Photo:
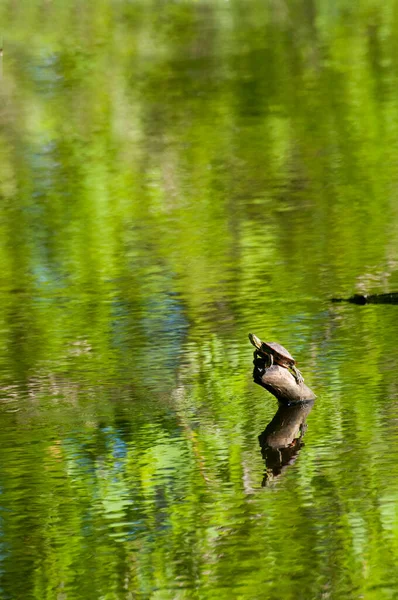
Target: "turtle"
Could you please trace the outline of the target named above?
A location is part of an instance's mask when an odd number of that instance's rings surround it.
[[[275,363],[292,371],[296,380],[297,384],[303,383],[304,379],[301,373],[295,365],[295,361],[287,349],[277,342],[262,342],[256,335],[249,333],[249,340],[256,349],[256,353],[269,356],[270,366],[271,366]]]

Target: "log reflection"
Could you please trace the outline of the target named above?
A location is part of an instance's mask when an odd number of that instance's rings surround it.
[[[307,428],[306,419],[314,404],[314,400],[289,405],[281,403],[274,417],[264,430],[258,437],[266,467],[262,485],[263,487],[280,475],[286,466],[294,463],[303,444],[302,438]]]

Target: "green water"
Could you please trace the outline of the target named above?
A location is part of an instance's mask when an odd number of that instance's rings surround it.
[[[3,50],[0,101],[0,600],[227,600],[398,599],[398,306],[359,306],[329,303],[330,296],[398,291],[398,1],[302,0],[127,1],[4,0],[0,5]],[[289,349],[318,398],[307,418],[307,430],[291,462],[272,477],[257,439],[277,412],[276,400],[252,381],[252,348],[247,337],[249,330],[266,340],[277,340]]]

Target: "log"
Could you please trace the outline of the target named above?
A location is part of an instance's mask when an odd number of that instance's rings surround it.
[[[287,368],[275,364],[267,368],[265,361],[257,356],[255,352],[254,359],[253,379],[255,383],[259,384],[272,394],[281,402],[289,404],[294,403],[300,403],[316,399],[316,395],[304,382],[298,383],[294,377]]]
[[[347,302],[359,305],[372,304],[398,304],[398,292],[389,292],[391,293],[375,294],[368,295],[364,294],[355,294],[348,298],[331,298],[331,301],[335,303]]]

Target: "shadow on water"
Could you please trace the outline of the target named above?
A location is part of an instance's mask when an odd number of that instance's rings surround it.
[[[314,399],[310,401],[288,405],[280,403],[277,411],[273,418],[259,436],[259,442],[266,467],[262,485],[264,487],[268,485],[279,476],[287,466],[293,464],[297,458],[300,450],[304,444],[302,439],[307,429],[306,419],[314,404]]]

